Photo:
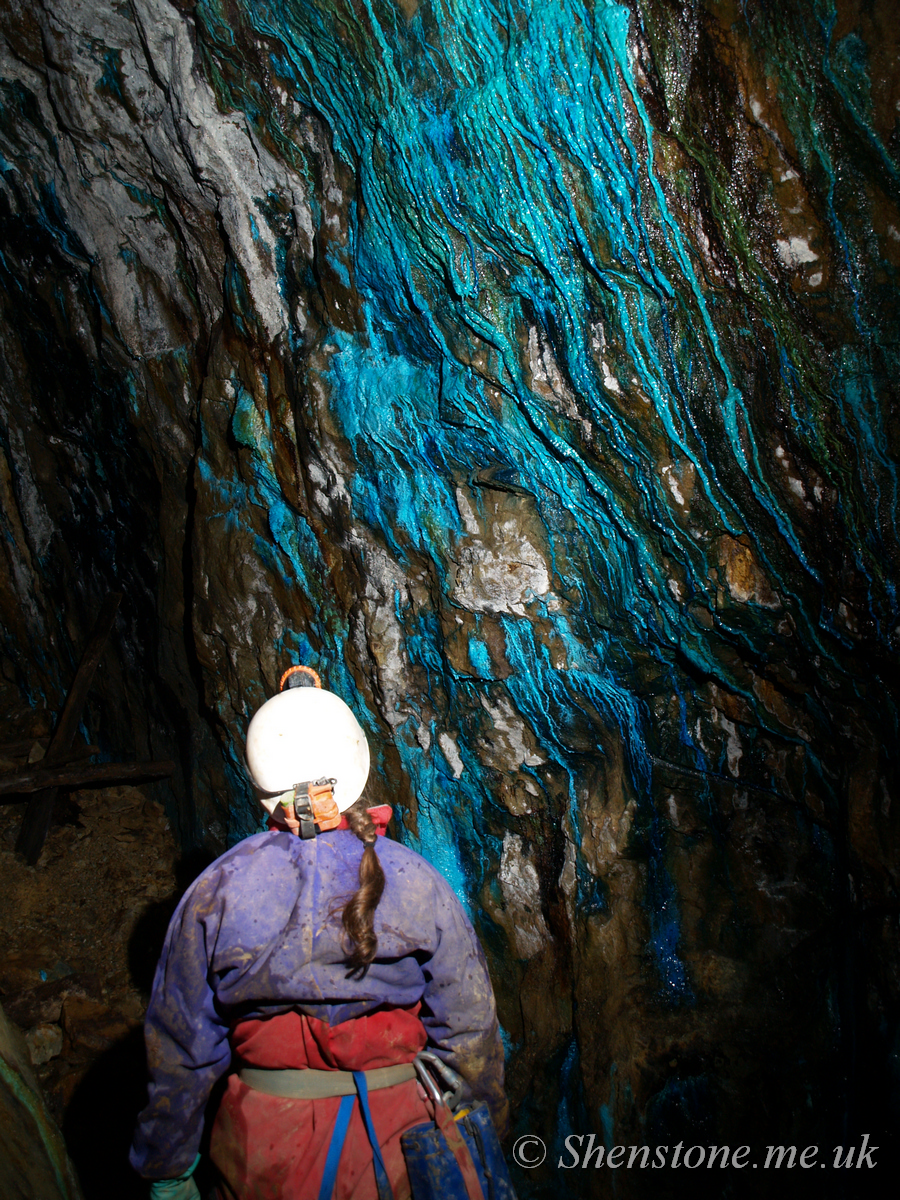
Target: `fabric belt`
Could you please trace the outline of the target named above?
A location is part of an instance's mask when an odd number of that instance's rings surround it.
[[[273,1070],[243,1066],[237,1071],[240,1081],[252,1089],[274,1097],[296,1099],[321,1099],[338,1096],[357,1095],[357,1088],[353,1072],[340,1070],[292,1069]],[[412,1062],[374,1069],[356,1074],[364,1074],[368,1091],[383,1089],[416,1078],[416,1071]]]

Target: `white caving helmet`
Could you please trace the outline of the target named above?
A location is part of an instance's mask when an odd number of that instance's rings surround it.
[[[339,812],[347,810],[362,794],[370,769],[369,747],[364,732],[350,708],[339,696],[322,688],[317,674],[309,667],[292,667],[281,678],[282,689],[289,675],[302,671],[312,676],[316,686],[283,689],[259,708],[251,720],[246,736],[246,763],[254,783],[262,794],[261,802],[271,813],[278,803],[279,796],[297,785],[325,778],[335,780],[332,793]]]

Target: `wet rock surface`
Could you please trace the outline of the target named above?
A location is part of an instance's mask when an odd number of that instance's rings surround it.
[[[9,1022],[0,1004],[0,1152],[0,1190],[7,1200],[26,1200],[39,1196],[47,1200],[82,1200],[82,1193],[59,1131],[49,1114],[31,1065],[28,1048],[16,1026]]]
[[[568,1131],[619,1142],[840,1143],[897,1117],[900,978],[897,915],[897,273],[900,268],[897,30],[891,4],[567,3],[488,5],[135,1],[131,6],[4,2],[0,128],[3,351],[0,379],[3,671],[32,708],[59,704],[100,601],[114,586],[126,595],[85,726],[104,754],[178,759],[173,785],[154,789],[183,845],[218,850],[256,825],[240,757],[246,721],[290,660],[308,662],[355,705],[373,743],[372,799],[395,803],[402,836],[441,867],[470,906],[495,970],[519,1132],[541,1133],[550,1148],[547,1166],[518,1180],[530,1195],[559,1189],[553,1164]],[[634,1170],[615,1176],[616,1194],[642,1196],[670,1183]],[[571,1174],[566,1186],[606,1196],[613,1176]],[[93,966],[57,956],[108,987],[122,965]],[[842,1186],[818,1169],[816,1187]]]

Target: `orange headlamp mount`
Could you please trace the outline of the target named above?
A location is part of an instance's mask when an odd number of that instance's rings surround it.
[[[317,833],[337,828],[341,821],[341,814],[334,799],[333,789],[337,779],[324,777],[316,780],[297,783],[291,792],[284,793],[279,799],[286,824],[301,838],[308,839],[315,837]]]

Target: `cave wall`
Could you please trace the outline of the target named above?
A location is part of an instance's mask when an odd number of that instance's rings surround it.
[[[2,610],[4,675],[32,705],[58,705],[104,593],[125,591],[117,633],[85,727],[107,754],[174,755],[180,767],[167,801],[185,842],[219,850],[258,825],[240,761],[245,724],[290,661],[308,662],[356,708],[374,747],[373,797],[394,802],[400,836],[443,868],[476,919],[496,977],[518,1131],[543,1135],[550,1157],[525,1186],[555,1188],[552,1167],[569,1131],[654,1144],[697,1130],[713,1141],[813,1141],[888,1119],[898,1100],[897,794],[897,510],[898,32],[888,0],[751,5],[632,0],[322,2],[3,0],[0,135]],[[616,1183],[623,1196],[650,1186],[635,1172]],[[600,1175],[576,1185],[605,1196]]]

